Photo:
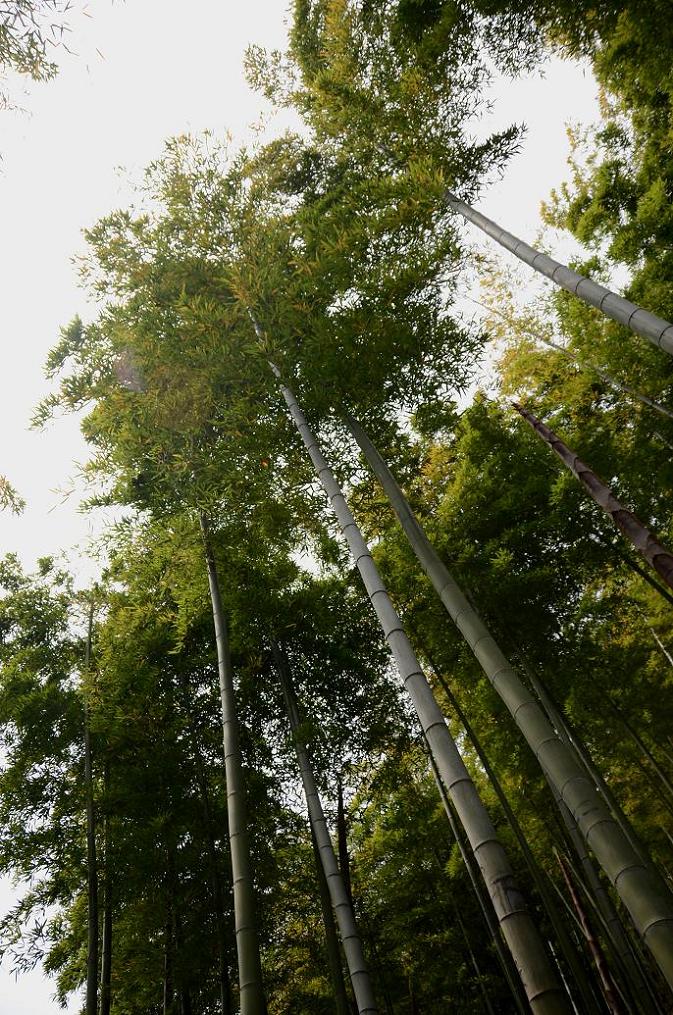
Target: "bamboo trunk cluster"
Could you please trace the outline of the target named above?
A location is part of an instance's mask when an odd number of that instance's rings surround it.
[[[348,415],[346,423],[385,490],[421,566],[430,579],[447,611],[470,647],[492,685],[504,702],[545,772],[571,813],[582,835],[615,888],[643,939],[650,949],[669,984],[673,987],[673,901],[665,885],[643,861],[596,791],[576,757],[556,732],[537,701],[530,694],[483,622],[436,553],[385,462],[357,421]]]
[[[568,1003],[516,883],[508,860],[491,821],[447,727],[446,723],[382,581],[366,544],[342,493],[290,389],[281,382],[281,390],[291,416],[306,447],[318,477],[329,499],[399,670],[402,681],[411,699],[443,782],[452,800],[478,862],[496,912],[501,929],[518,969],[532,1010],[545,1015],[569,1011]],[[280,380],[278,368],[270,364],[275,375]]]
[[[518,258],[562,288],[577,296],[586,303],[599,309],[602,313],[645,338],[673,356],[673,324],[600,285],[541,252],[505,230],[496,223],[461,200],[448,190],[445,198],[450,208],[475,225]]]
[[[328,886],[332,906],[334,910],[359,1015],[377,1015],[378,1010],[351,902],[338,866],[307,749],[301,740],[299,715],[286,658],[276,640],[272,636],[271,643],[276,667],[280,680],[291,729],[293,734],[295,750],[309,815],[310,825],[317,844],[320,860]]]

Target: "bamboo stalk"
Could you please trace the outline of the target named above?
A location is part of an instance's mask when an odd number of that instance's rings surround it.
[[[531,413],[516,403],[512,403],[514,408],[539,436],[544,440],[590,494],[592,498],[612,520],[644,558],[658,573],[669,586],[673,589],[673,554],[662,545],[654,534],[615,498],[610,489],[550,428]]]
[[[271,636],[270,641],[276,669],[279,677],[294,741],[294,746],[309,814],[310,825],[315,838],[331,901],[334,910],[359,1015],[376,1014],[378,1010],[360,936],[356,924],[352,905],[345,888],[344,881],[338,866],[307,749],[300,737],[300,720],[287,660],[275,638]]]
[[[211,546],[207,519],[201,514],[201,522],[216,639],[222,713],[223,741],[226,781],[228,826],[233,882],[236,945],[238,962],[241,1015],[267,1015],[263,985],[259,941],[248,839],[245,799],[245,786],[239,742],[239,734],[228,632],[221,597],[216,565]]]
[[[89,719],[88,688],[84,690],[84,775],[86,799],[86,843],[87,865],[87,965],[86,988],[86,1015],[98,1015],[98,952],[99,946],[98,877],[92,756]],[[94,606],[92,598],[89,611],[84,667],[87,678],[90,676]]]
[[[318,477],[330,501],[399,670],[403,683],[411,698],[423,730],[437,763],[443,781],[453,801],[483,874],[503,932],[523,982],[532,1010],[539,1013],[565,1012],[569,1010],[564,994],[514,878],[508,859],[471,778],[450,735],[444,719],[349,507],[292,392],[281,382],[281,390],[291,416],[306,447]],[[274,374],[280,380],[279,370],[271,364]]]
[[[597,308],[605,315],[629,328],[673,356],[673,324],[632,302],[618,295],[527,244],[461,200],[448,190],[446,196],[449,207],[475,225],[518,258],[562,288],[575,295],[586,303]]]
[[[555,730],[539,704],[525,686],[479,616],[436,553],[388,467],[358,422],[348,415],[345,422],[383,486],[414,551],[450,616],[467,642],[495,690],[503,700],[538,760],[571,812],[583,836],[619,894],[636,927],[650,949],[668,982],[673,986],[673,901],[667,887],[643,862],[596,792],[582,767]]]

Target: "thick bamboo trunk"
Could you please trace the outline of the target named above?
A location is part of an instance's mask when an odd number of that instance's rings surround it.
[[[605,288],[534,248],[500,227],[497,223],[480,213],[447,190],[446,196],[448,205],[468,221],[475,225],[518,258],[562,288],[575,295],[607,316],[642,336],[673,356],[673,324]]]
[[[98,884],[93,774],[88,701],[88,688],[84,690],[84,775],[86,799],[87,890],[88,900],[87,970],[86,983],[86,1015],[98,1015],[98,961],[99,939]],[[88,677],[90,670],[93,621],[93,602],[89,612],[88,627],[85,656],[85,671]]]
[[[287,661],[275,638],[271,637],[271,646],[294,739],[294,746],[307,805],[310,824],[317,843],[321,862],[327,882],[359,1015],[379,1012],[353,911],[337,862],[306,746],[302,741],[299,733],[300,719],[292,685]]]
[[[544,440],[584,487],[602,510],[609,515],[614,523],[644,558],[658,573],[669,586],[673,589],[673,554],[662,545],[651,531],[646,527],[614,497],[611,491],[585,463],[557,437],[555,433],[531,413],[516,403],[512,403],[516,410],[539,436]]]
[[[223,740],[227,794],[228,829],[232,870],[241,1015],[266,1015],[266,1004],[263,986],[259,941],[248,840],[244,777],[240,750],[233,675],[227,627],[222,604],[216,565],[210,541],[206,518],[201,515],[201,520],[216,640],[222,711]]]
[[[569,1011],[566,999],[513,875],[511,867],[491,821],[447,728],[446,723],[385,588],[366,544],[341,491],[291,391],[281,383],[281,389],[291,416],[304,442],[318,477],[330,501],[379,621],[438,767],[442,779],[453,801],[485,880],[504,936],[523,982],[533,1012],[555,1013]]]
[[[450,704],[455,711],[469,738],[472,743],[486,775],[499,801],[506,819],[518,843],[528,869],[572,975],[581,1000],[582,1012],[588,1013],[596,1011],[595,1001],[580,957],[577,953],[554,898],[534,856],[519,822],[509,802],[495,771],[486,755],[479,739],[447,682],[431,661],[438,680]]]
[[[507,707],[541,765],[572,814],[583,836],[620,896],[636,927],[650,949],[668,982],[673,986],[673,900],[666,886],[642,860],[599,796],[573,753],[558,735],[541,707],[525,686],[433,548],[386,464],[357,421],[348,416],[348,425],[370,465],[382,484],[423,569],[430,579],[447,611],[472,650],[492,685]]]

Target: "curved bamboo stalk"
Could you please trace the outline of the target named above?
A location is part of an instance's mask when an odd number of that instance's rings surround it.
[[[612,520],[644,558],[658,573],[669,586],[673,589],[673,554],[662,545],[651,531],[645,526],[615,498],[610,489],[550,428],[530,412],[517,403],[512,403],[513,407],[540,437],[544,440],[590,494],[593,499]]]
[[[602,313],[645,338],[669,354],[673,355],[673,324],[578,273],[524,242],[461,200],[448,190],[445,196],[450,207],[524,262],[562,288],[577,296],[586,303],[599,309]]]
[[[470,647],[492,685],[506,705],[526,740],[571,812],[583,836],[620,896],[636,927],[650,949],[668,982],[673,986],[673,901],[666,887],[643,862],[596,792],[593,785],[571,751],[558,735],[541,707],[525,686],[477,613],[436,553],[388,467],[358,422],[348,415],[345,422],[383,486],[414,551],[449,614]]]
[[[504,936],[521,976],[531,1008],[536,1013],[552,1013],[569,1012],[566,999],[513,876],[509,862],[482,801],[451,737],[446,723],[390,599],[366,544],[345,499],[293,394],[281,381],[281,390],[291,416],[306,447],[318,477],[330,501],[399,670],[404,685],[411,698],[423,730],[436,761],[442,779],[453,801],[485,880]],[[280,382],[280,374],[275,365],[269,365]]]
[[[232,668],[227,627],[221,597],[216,565],[210,542],[207,519],[202,514],[200,520],[205,552],[216,639],[222,710],[222,720],[227,800],[227,811],[233,884],[236,946],[237,950],[241,1015],[267,1015],[263,985],[259,942],[248,840],[244,780],[240,750]]]
[[[328,886],[331,901],[334,910],[359,1015],[377,1014],[378,1010],[352,906],[340,873],[310,761],[308,751],[299,734],[300,718],[291,682],[287,661],[275,638],[271,636],[270,640],[274,661],[279,678],[294,740],[295,751],[308,810],[311,829],[317,843],[320,860]]]

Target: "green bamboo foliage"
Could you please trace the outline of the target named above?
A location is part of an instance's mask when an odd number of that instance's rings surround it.
[[[318,477],[328,497],[373,606],[440,773],[480,867],[503,934],[514,959],[532,1010],[545,1015],[569,1011],[567,1001],[514,878],[508,859],[473,782],[451,737],[445,721],[350,509],[291,390],[281,382],[281,390],[293,421],[306,447]],[[279,371],[272,366],[275,374],[280,379]]]
[[[560,738],[540,706],[527,689],[464,594],[437,555],[388,467],[358,422],[350,416],[345,421],[382,485],[420,563],[452,619],[470,647],[492,685],[503,700],[541,765],[571,813],[584,838],[621,898],[637,929],[650,949],[669,984],[673,985],[673,900],[665,885],[643,861],[598,795],[594,786],[572,752]]]
[[[236,943],[238,964],[241,1015],[266,1015],[267,1009],[263,986],[259,938],[248,839],[245,787],[240,750],[232,667],[227,626],[222,603],[216,565],[210,542],[207,521],[202,514],[201,522],[216,639],[222,710],[223,741],[227,792],[227,813],[233,883]]]
[[[644,558],[658,573],[669,586],[673,589],[673,554],[659,542],[656,536],[616,499],[607,485],[544,423],[517,403],[512,403],[514,408],[530,426],[549,446],[589,493],[593,499],[604,512],[609,515],[614,523]]]
[[[446,199],[449,207],[486,233],[525,263],[566,290],[577,296],[588,304],[599,309],[602,313],[647,339],[661,349],[673,356],[673,324],[607,289],[534,248],[504,229],[447,190]]]
[[[272,637],[271,642],[275,665],[279,676],[294,742],[295,751],[307,805],[311,828],[317,844],[321,863],[326,878],[359,1015],[378,1012],[377,1006],[366,961],[351,902],[338,866],[307,749],[301,738],[300,726],[301,722],[293,690],[287,661],[276,639]]]

